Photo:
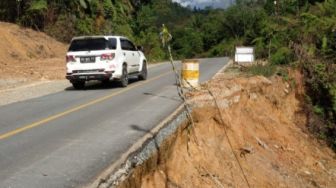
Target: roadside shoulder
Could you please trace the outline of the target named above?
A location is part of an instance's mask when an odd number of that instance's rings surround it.
[[[16,84],[20,86],[15,86],[15,84],[11,84],[14,85],[8,88],[0,88],[0,106],[1,106],[13,103],[44,96],[50,94],[65,90],[67,87],[71,87],[71,84],[69,84],[69,81],[64,79],[65,80],[47,80],[31,82],[23,82],[19,84]],[[165,62],[161,62],[159,63],[149,64],[149,68],[152,68],[165,64]]]
[[[70,86],[67,80],[55,80],[51,81],[40,81],[18,87],[7,89],[0,90],[0,106],[5,105],[16,102],[18,102],[26,100],[43,96],[61,91]]]

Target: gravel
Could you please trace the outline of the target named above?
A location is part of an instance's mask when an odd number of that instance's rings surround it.
[[[67,80],[55,80],[51,81],[41,81],[33,82],[29,84],[21,85],[21,86],[4,89],[0,89],[0,106],[5,105],[12,103],[30,99],[39,97],[47,95],[53,93],[61,91],[71,86]]]

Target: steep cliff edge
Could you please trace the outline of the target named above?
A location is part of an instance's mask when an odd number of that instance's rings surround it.
[[[250,77],[229,77],[225,74],[220,75],[205,86],[213,92],[222,115],[223,124],[218,110],[212,98],[205,89],[191,93],[189,98],[194,105],[193,116],[195,127],[188,130],[187,125],[182,126],[175,135],[171,136],[160,148],[158,153],[135,170],[119,187],[248,187],[244,174],[250,187],[336,187],[336,166],[335,153],[323,143],[311,136],[306,127],[307,118],[302,108],[301,97],[303,93],[302,78],[299,73],[293,71],[292,76],[295,80],[292,84],[285,81],[280,77],[276,76],[269,79],[260,76]]]

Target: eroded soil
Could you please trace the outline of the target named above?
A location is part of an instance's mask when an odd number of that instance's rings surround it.
[[[280,77],[267,78],[259,76],[251,77],[228,77],[223,74],[218,76],[202,88],[208,88],[213,92],[221,112],[221,116],[212,98],[205,89],[191,93],[189,99],[195,106],[193,117],[195,124],[194,128],[188,128],[186,124],[180,128],[177,133],[167,140],[160,148],[160,152],[135,170],[119,187],[142,187],[146,188],[179,187],[249,187],[243,175],[244,172],[250,187],[336,187],[336,166],[335,153],[322,142],[316,139],[307,131],[306,124],[307,119],[299,99],[303,96],[303,91],[300,73],[294,72],[290,74],[295,80],[291,83],[287,83]]]

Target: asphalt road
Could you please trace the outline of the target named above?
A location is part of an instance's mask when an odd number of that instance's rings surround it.
[[[145,134],[134,127],[149,130],[174,111],[181,103],[177,93],[173,74],[169,63],[165,63],[149,68],[149,80],[131,83],[127,88],[120,88],[113,86],[104,86],[100,84],[92,84],[85,90],[73,90],[70,86],[63,91],[42,97],[0,107],[0,188],[42,188],[79,187],[93,181],[95,177],[117,159]],[[200,64],[201,82],[208,80],[228,62],[228,58],[215,58],[213,59],[202,59]]]

